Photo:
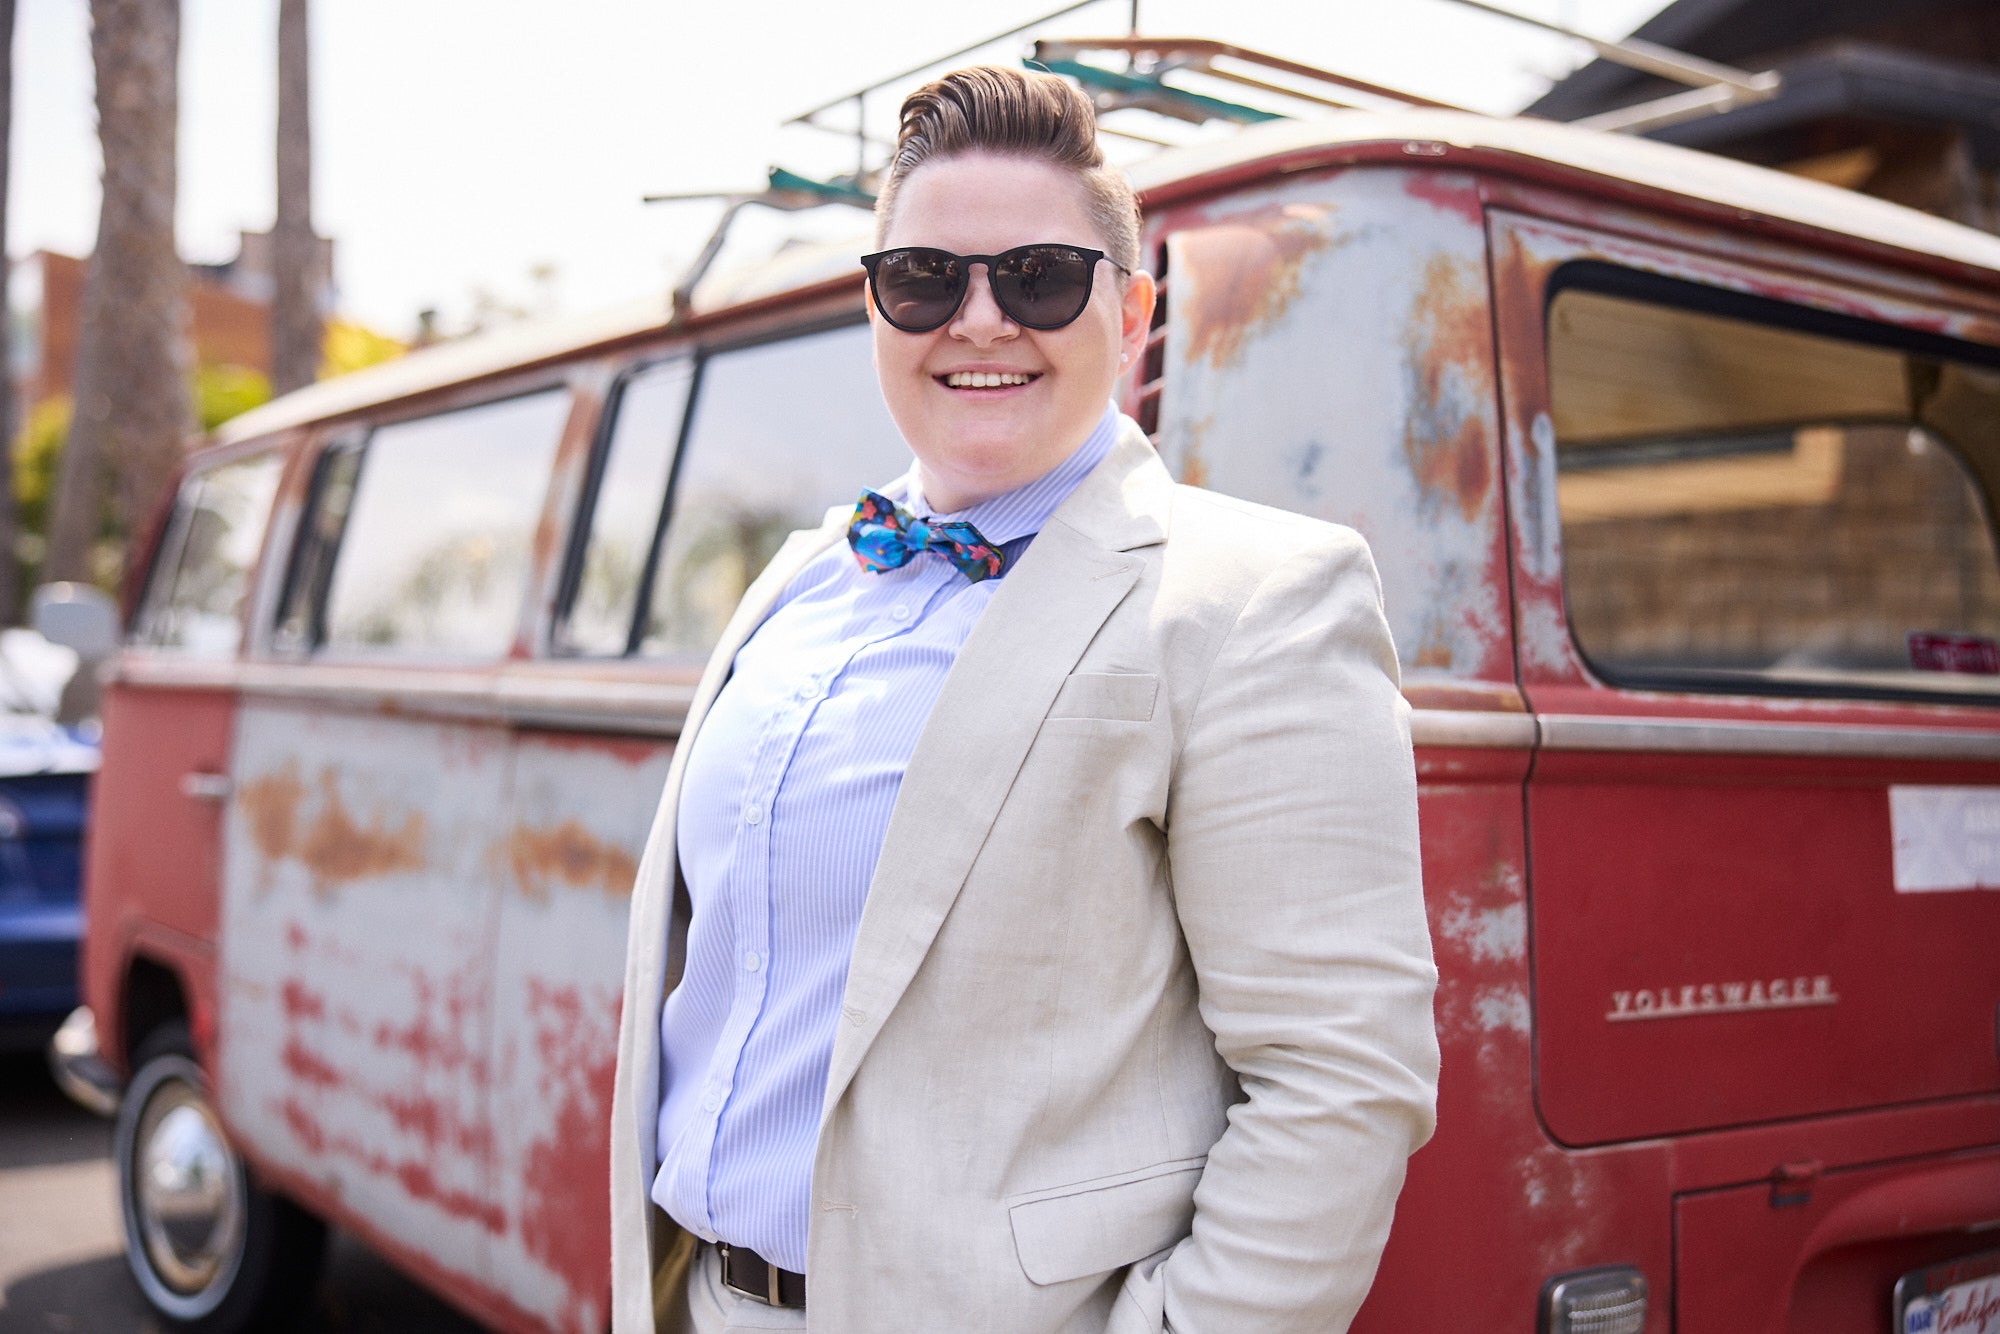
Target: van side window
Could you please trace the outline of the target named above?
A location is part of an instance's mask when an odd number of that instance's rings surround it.
[[[179,488],[133,629],[133,643],[203,657],[227,657],[236,653],[242,638],[241,608],[262,545],[282,465],[281,456],[270,454],[218,465],[188,477]]]
[[[717,354],[703,366],[673,490],[672,515],[650,585],[638,650],[645,655],[702,660],[717,639],[743,592],[791,530],[819,525],[828,507],[852,503],[864,487],[879,487],[907,471],[912,459],[880,397],[865,324]]]
[[[350,507],[362,455],[363,438],[351,437],[328,444],[317,460],[294,545],[275,628],[275,647],[286,652],[307,652],[323,638],[323,607],[324,595]]]
[[[634,630],[642,584],[653,555],[692,378],[691,363],[681,360],[645,368],[625,380],[616,397],[610,434],[587,507],[589,527],[564,616],[554,636],[559,651],[590,656],[616,656],[626,653]]]
[[[571,404],[567,390],[551,390],[380,427],[367,440],[347,499],[339,485],[323,486],[301,532],[318,541],[328,506],[346,505],[325,595],[320,644],[336,651],[438,658],[487,659],[502,656],[513,641],[527,589],[532,541],[549,485],[550,469]]]
[[[1571,631],[1592,668],[1612,683],[1667,689],[1764,690],[1855,695],[1913,692],[2000,697],[2000,566],[1991,518],[2000,476],[2000,372],[1940,351],[1922,351],[1570,287],[1557,293],[1548,311],[1548,350],[1566,600]]]

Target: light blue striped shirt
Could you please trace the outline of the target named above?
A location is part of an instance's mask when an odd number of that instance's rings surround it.
[[[969,582],[943,557],[926,552],[896,571],[865,573],[843,540],[806,565],[735,659],[732,674],[692,744],[678,814],[678,854],[693,903],[683,975],[660,1019],[666,1084],[658,1121],[659,1167],[651,1197],[685,1228],[707,1241],[730,1241],[794,1272],[805,1268],[811,1177],[826,1079],[854,936],[906,764],[954,659],[1000,581]],[[1109,407],[1088,438],[1064,462],[1031,484],[941,519],[968,519],[995,546],[1032,534],[1109,451],[1121,418]],[[908,477],[907,507],[925,514],[914,467]]]

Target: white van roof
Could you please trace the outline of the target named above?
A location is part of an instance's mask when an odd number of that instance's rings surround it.
[[[1341,111],[1315,119],[1267,122],[1206,144],[1166,151],[1131,166],[1129,175],[1143,196],[1263,159],[1376,143],[1415,142],[1445,145],[1446,161],[1454,148],[1491,167],[1493,154],[1507,155],[1762,217],[1780,220],[2000,275],[2000,237],[1836,186],[1673,145],[1525,117],[1488,117],[1454,110]],[[665,294],[586,315],[525,322],[415,352],[390,362],[317,383],[228,421],[215,434],[219,443],[232,443],[665,327],[671,311]],[[694,305],[700,315],[859,272],[855,243],[798,245],[740,271],[711,277],[698,288]]]

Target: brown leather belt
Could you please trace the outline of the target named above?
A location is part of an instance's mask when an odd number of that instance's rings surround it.
[[[802,1310],[806,1304],[806,1280],[803,1274],[780,1268],[749,1249],[719,1242],[723,1282],[726,1287],[748,1298],[770,1306]]]

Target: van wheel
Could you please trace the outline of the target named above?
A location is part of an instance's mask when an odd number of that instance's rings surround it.
[[[247,1165],[224,1134],[184,1024],[174,1021],[149,1033],[135,1054],[133,1079],[122,1100],[116,1121],[115,1150],[127,1263],[148,1302],[173,1328],[219,1334],[278,1324],[308,1294],[316,1278],[326,1239],[325,1225],[299,1207],[254,1185]]]

